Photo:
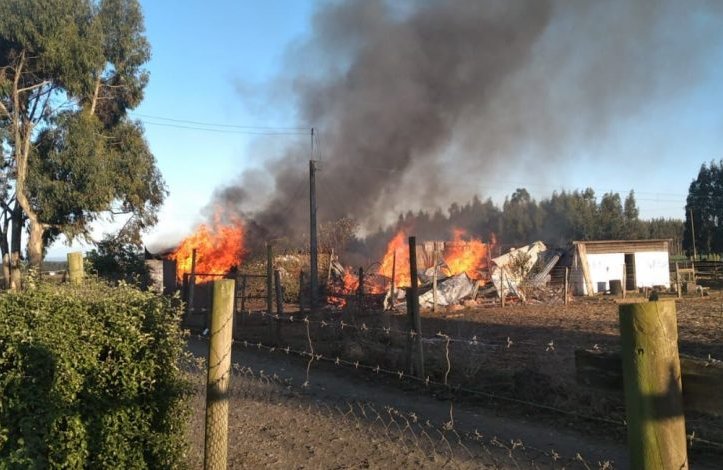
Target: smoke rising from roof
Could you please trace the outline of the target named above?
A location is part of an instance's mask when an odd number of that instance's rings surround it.
[[[612,125],[696,85],[710,65],[710,53],[721,46],[722,16],[719,2],[680,2],[673,0],[628,1],[480,0],[397,2],[378,0],[355,0],[322,4],[313,20],[311,37],[291,46],[283,73],[284,90],[274,89],[272,93],[289,92],[297,104],[298,120],[319,128],[320,170],[317,177],[320,221],[351,215],[369,230],[392,220],[399,211],[447,204],[454,200],[468,200],[505,169],[517,169],[527,165],[538,177],[548,167],[574,157],[575,149],[604,140]],[[308,232],[308,172],[309,140],[269,156],[265,167],[250,169],[217,194],[215,201],[252,219],[251,237],[300,236]]]

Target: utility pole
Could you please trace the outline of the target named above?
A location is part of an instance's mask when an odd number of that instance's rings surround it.
[[[692,241],[693,251],[693,261],[697,260],[696,246],[695,239],[695,231],[694,227],[693,212],[691,207],[689,211],[691,222]]]
[[[317,234],[317,221],[316,217],[317,213],[315,180],[316,168],[316,162],[313,157],[314,130],[312,127],[311,132],[311,158],[309,162],[310,198],[310,306],[310,311],[313,312],[316,306],[316,300],[318,288],[318,257]]]

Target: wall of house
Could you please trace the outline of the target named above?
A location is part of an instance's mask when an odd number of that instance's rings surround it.
[[[661,286],[670,287],[669,258],[667,251],[659,251],[657,252],[640,252],[634,253],[634,257],[636,278],[636,287],[646,287]]]
[[[595,293],[607,291],[610,288],[609,283],[610,280],[623,280],[624,253],[587,254],[589,270],[593,288]],[[604,291],[599,289],[598,283],[604,283]]]
[[[670,287],[669,258],[667,251],[633,252],[635,267],[635,282],[636,288],[659,286]],[[598,283],[604,283],[604,290],[610,290],[609,280],[623,280],[623,271],[625,260],[625,253],[598,253],[592,254],[588,253],[587,256],[590,275],[594,293],[602,292],[598,287]],[[577,295],[588,295],[584,280],[579,258],[575,256],[571,277],[573,292]]]

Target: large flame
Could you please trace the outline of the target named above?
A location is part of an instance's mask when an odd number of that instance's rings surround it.
[[[211,281],[218,276],[204,276],[204,274],[222,275],[227,273],[231,268],[236,267],[240,264],[244,255],[244,230],[242,222],[238,217],[232,217],[229,222],[222,222],[221,212],[217,210],[210,225],[203,224],[199,225],[195,232],[183,240],[170,257],[177,261],[177,278],[182,279],[184,273],[190,273],[192,266],[192,251],[196,248],[196,271],[199,275],[195,278],[197,283],[202,283]]]
[[[378,273],[390,279],[391,279],[394,272],[394,279],[395,287],[406,287],[411,285],[411,278],[409,262],[409,251],[406,232],[403,230],[399,230],[389,243],[380,267]]]
[[[439,245],[438,272],[441,277],[445,277],[459,274],[463,272],[473,279],[478,280],[484,279],[488,274],[490,249],[496,242],[493,234],[489,243],[484,243],[479,239],[469,236],[464,229],[453,229],[453,241],[441,242]],[[386,251],[376,275],[364,276],[364,292],[368,294],[380,294],[386,292],[389,288],[389,281],[394,273],[395,288],[409,287],[411,283],[407,234],[404,230],[399,230],[387,245]],[[346,267],[343,278],[333,289],[334,294],[329,297],[329,302],[342,306],[346,303],[342,296],[355,294],[359,287],[359,277],[356,271],[350,267]],[[428,251],[425,257],[418,259],[418,266],[421,271],[431,267],[432,258]],[[426,262],[430,266],[423,266]]]
[[[488,245],[478,239],[469,238],[465,230],[461,229],[453,229],[453,242],[445,244],[445,248],[443,256],[451,274],[455,275],[464,272],[472,279],[480,279],[480,271],[487,270],[488,266]]]

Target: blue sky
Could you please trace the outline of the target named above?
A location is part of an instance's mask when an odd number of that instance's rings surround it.
[[[249,162],[263,160],[264,156],[253,153],[259,136],[224,132],[212,132],[168,126],[173,125],[200,127],[192,124],[175,122],[167,119],[225,124],[274,127],[299,125],[293,114],[293,106],[275,102],[272,110],[248,101],[255,86],[261,87],[283,74],[283,64],[291,46],[309,35],[312,17],[319,2],[284,0],[217,1],[213,2],[144,0],[143,4],[148,38],[152,47],[152,58],[148,66],[151,76],[142,105],[132,114],[146,123],[146,136],[170,191],[157,226],[144,237],[150,247],[173,244],[193,229],[215,189],[231,181]],[[723,158],[723,49],[706,64],[705,75],[695,80],[696,85],[641,109],[614,125],[603,139],[586,143],[561,167],[536,178],[527,174],[487,181],[480,177],[480,187],[473,190],[500,203],[518,187],[527,187],[535,198],[542,198],[554,190],[593,187],[598,195],[610,190],[625,192],[635,190],[642,217],[682,217],[688,185],[703,162]],[[63,257],[69,248],[58,241],[48,252],[48,259]],[[98,224],[96,236],[109,229],[108,224]],[[266,139],[296,139],[292,136],[273,136]]]

